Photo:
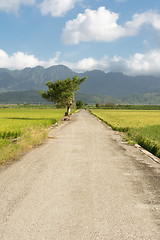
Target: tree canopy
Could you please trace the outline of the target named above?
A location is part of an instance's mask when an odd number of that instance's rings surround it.
[[[86,80],[86,77],[78,78],[77,74],[76,76],[73,76],[72,79],[68,78],[67,78],[63,80],[59,80],[59,79],[53,83],[53,82],[50,81],[46,83],[46,86],[49,88],[47,92],[41,91],[41,96],[49,101],[53,102],[59,106],[59,107],[63,107],[67,106],[67,115],[71,114],[70,113],[70,108],[74,101],[74,92],[80,89],[80,85]]]

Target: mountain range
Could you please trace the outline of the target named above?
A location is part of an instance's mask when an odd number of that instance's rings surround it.
[[[33,68],[26,68],[22,70],[9,70],[4,68],[0,68],[0,93],[10,92],[33,91],[46,90],[45,82],[50,81],[54,82],[58,79],[64,80],[63,79],[77,75],[80,77],[86,76],[87,78],[85,82],[81,86],[79,93],[83,97],[87,98],[87,96],[93,96],[97,99],[95,96],[99,96],[104,100],[107,95],[114,102],[119,101],[120,98],[122,102],[129,102],[133,104],[136,100],[140,102],[146,98],[146,101],[150,101],[152,104],[152,98],[156,96],[156,102],[160,104],[160,77],[148,76],[128,76],[121,73],[115,73],[111,72],[107,73],[99,70],[88,71],[84,73],[78,73],[74,72],[66,66],[62,65],[57,65],[46,69],[40,66]]]

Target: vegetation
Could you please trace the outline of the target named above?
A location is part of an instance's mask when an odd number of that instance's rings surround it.
[[[99,101],[99,103],[104,105],[105,104],[109,102],[113,102],[118,104],[122,104],[122,101],[121,100],[110,96],[104,95],[94,95],[86,94],[79,92],[78,91],[75,95],[75,97],[76,101],[81,100],[85,103],[89,104],[90,105],[96,105],[96,103],[98,103]]]
[[[114,110],[96,109],[92,109],[91,112],[105,122],[115,130],[125,132],[129,133],[128,134],[129,138],[141,145],[143,147],[157,156],[160,157],[160,111],[154,110]]]
[[[102,104],[98,102],[97,104],[96,102],[96,108],[101,108],[102,106]]]
[[[97,104],[96,102],[96,108],[109,108],[113,109],[117,108],[118,105],[114,104],[116,103],[109,102],[104,105],[102,105],[102,104],[98,102]]]
[[[43,98],[47,99],[47,100],[55,103],[59,107],[63,107],[67,106],[67,109],[66,116],[68,116],[70,115],[71,107],[74,101],[74,92],[80,89],[80,85],[85,81],[86,77],[80,78],[77,77],[79,76],[74,76],[71,81],[70,77],[63,80],[64,81],[58,80],[53,83],[49,81],[49,82],[46,83],[46,85],[49,89],[47,92],[41,91],[41,94]]]
[[[21,152],[26,150],[30,148],[35,145],[39,145],[43,139],[47,136],[47,131],[48,127],[55,123],[59,120],[64,116],[64,109],[35,109],[20,108],[14,109],[16,108],[0,108],[0,164],[10,159],[16,159]],[[12,141],[16,138],[18,138],[16,142]]]
[[[115,105],[117,104],[113,105],[107,104],[103,105],[99,103],[95,104],[97,105],[88,105],[88,108],[91,109],[99,108],[104,109],[115,109],[130,110],[160,110],[160,105]]]
[[[155,94],[153,93],[160,92],[160,84],[159,86],[160,79],[159,77],[147,76],[138,76],[134,77],[125,75],[121,73],[110,72],[106,73],[98,70],[94,70],[79,74],[74,72],[70,69],[65,66],[61,65],[56,66],[52,66],[46,69],[40,66],[33,68],[26,68],[22,70],[18,70],[14,71],[3,68],[4,69],[0,69],[0,92],[16,91],[20,91],[31,90],[31,86],[33,90],[46,90],[45,84],[50,78],[54,82],[58,79],[62,79],[70,77],[77,75],[81,77],[87,76],[87,80],[86,84],[83,84],[81,91],[85,93],[90,95],[92,102],[90,100],[86,101],[83,99],[76,99],[76,101],[81,100],[85,103],[91,104],[95,104],[99,102],[104,105],[107,102],[111,102],[120,103],[112,99],[104,100],[105,99],[98,96],[101,95],[108,95],[113,97],[111,98],[117,98],[121,99],[126,98],[120,102],[132,104],[159,104],[160,100],[160,95]],[[33,102],[30,102],[30,99],[24,95],[21,97],[25,100],[20,99],[18,100],[22,103],[21,101],[31,103],[39,103],[39,100],[33,98]],[[151,95],[146,95],[143,97],[133,96],[132,100],[129,96],[136,94],[145,94],[143,93],[151,93]],[[16,98],[18,96],[14,95],[15,100],[14,103],[17,103]],[[8,101],[7,97],[6,102],[13,103],[13,101]],[[0,96],[0,103],[2,103],[1,98],[1,93]],[[96,101],[95,98],[99,98]],[[95,97],[95,93],[97,96]]]
[[[156,91],[158,92],[150,92],[146,93],[136,94],[126,97],[125,97],[121,99],[123,103],[133,104],[133,103],[138,105],[142,104],[153,105],[157,105],[155,104],[159,105],[160,103],[160,91]]]
[[[18,91],[6,92],[0,93],[0,103],[3,104],[34,104],[48,104],[48,101],[42,98],[39,92],[40,91],[31,90],[29,91]]]
[[[36,90],[31,90],[29,91],[18,91],[6,92],[0,93],[0,104],[40,104],[51,105],[54,103],[49,102],[45,99],[41,97],[40,92]],[[99,103],[104,104],[108,102],[115,102],[118,104],[122,103],[123,102],[113,97],[102,95],[93,95],[85,94],[78,92],[76,92],[75,95],[75,101],[79,101],[80,100],[88,104],[96,104],[97,102],[101,102]]]
[[[77,101],[76,103],[76,107],[79,109],[83,108],[84,105],[82,101]]]
[[[96,95],[84,94],[76,91],[75,96],[75,101],[79,101],[80,100],[90,105],[96,105],[96,103],[100,103],[104,106],[109,103],[116,103],[117,105],[124,104],[131,105],[135,104],[140,105],[146,105],[150,106],[155,105],[160,105],[160,92],[148,93],[141,94],[131,95],[130,96],[118,99],[110,96],[104,95]],[[52,105],[52,103],[41,97],[40,92],[36,90],[31,90],[29,91],[18,91],[6,92],[0,93],[0,104],[39,104]]]
[[[36,104],[2,104],[1,106],[0,104],[0,108],[14,108],[18,109],[22,108],[25,109],[23,108],[28,109],[56,109],[56,106],[52,104],[53,105],[48,105],[44,104],[46,105]]]

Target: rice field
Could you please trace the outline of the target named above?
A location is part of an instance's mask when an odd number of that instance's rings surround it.
[[[50,126],[55,123],[61,118],[62,118],[64,114],[64,110],[50,109],[44,110],[46,109],[0,109],[0,138],[2,139],[19,137],[23,132],[32,127],[36,128],[41,127],[46,127]]]
[[[96,109],[92,109],[91,112],[110,126],[116,131],[127,132],[129,137],[130,138],[135,142],[139,144],[146,149],[151,152],[158,157],[160,157],[160,111],[158,110],[116,110]]]
[[[21,108],[17,109],[13,108],[0,108],[0,164],[10,158],[15,159],[17,156],[17,151],[19,152],[26,149],[31,146],[40,144],[42,139],[46,136],[47,128],[52,125],[58,121],[64,116],[65,110],[63,109],[31,109]],[[19,137],[22,139],[14,144],[12,140]]]

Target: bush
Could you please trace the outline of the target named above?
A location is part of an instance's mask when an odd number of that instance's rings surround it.
[[[105,104],[105,107],[116,107],[116,104],[112,102],[109,102]]]
[[[96,103],[96,107],[98,108],[102,107],[102,104],[100,103]]]
[[[76,107],[79,109],[81,109],[83,106],[84,105],[82,101],[77,101],[76,103]]]

